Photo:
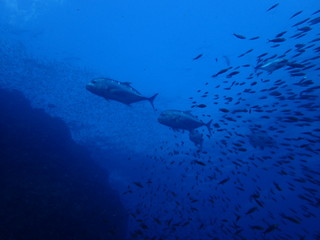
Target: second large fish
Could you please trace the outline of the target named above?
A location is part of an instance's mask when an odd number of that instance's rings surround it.
[[[171,110],[167,110],[162,112],[161,112],[159,118],[158,116],[158,121],[162,124],[170,127],[174,129],[178,129],[187,130],[191,132],[195,129],[200,127],[202,126],[206,126],[210,134],[211,134],[211,130],[210,125],[212,121],[211,119],[208,123],[205,123],[197,118],[196,116],[192,115],[189,111]]]

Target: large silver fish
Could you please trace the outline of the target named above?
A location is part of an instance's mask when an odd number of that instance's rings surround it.
[[[171,110],[167,110],[162,112],[161,112],[158,118],[158,121],[162,124],[170,127],[176,130],[180,129],[185,130],[192,132],[193,130],[202,126],[206,126],[210,134],[211,134],[211,130],[210,125],[212,121],[211,119],[208,123],[205,123],[197,118],[197,117],[191,114],[190,111]]]
[[[135,88],[131,87],[131,83],[127,82],[120,82],[112,79],[106,78],[97,78],[92,80],[86,85],[86,89],[91,92],[108,100],[112,100],[120,102],[129,105],[133,103],[146,100],[150,102],[154,110],[154,103],[153,105],[154,100],[158,93],[150,97],[146,97],[142,95]]]
[[[289,63],[287,59],[285,59],[279,58],[274,60],[266,63],[261,64],[256,67],[256,71],[258,69],[264,70],[269,72],[270,75],[273,71],[274,71],[279,69],[285,66]]]

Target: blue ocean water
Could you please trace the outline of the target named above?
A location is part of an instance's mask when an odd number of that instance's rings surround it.
[[[190,240],[227,239],[320,239],[320,128],[319,99],[320,55],[320,2],[315,0],[297,1],[207,1],[157,1],[121,1],[3,0],[0,4],[0,104],[1,109],[0,130],[1,191],[0,204],[0,239],[185,239]],[[147,98],[159,93],[154,100],[155,111],[146,99],[128,105],[117,101],[104,99],[86,89],[87,84],[95,78],[110,78],[129,91],[132,87]],[[196,129],[201,139],[190,141],[193,126],[186,130],[180,121],[183,116],[194,116],[201,126]],[[173,109],[183,111],[174,121],[175,129],[162,124],[158,120],[162,112]],[[209,129],[203,124],[211,122]]]

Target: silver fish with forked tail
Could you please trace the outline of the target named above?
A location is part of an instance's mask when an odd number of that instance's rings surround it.
[[[129,105],[133,103],[146,100],[150,102],[154,110],[154,105],[153,103],[155,98],[159,93],[155,94],[151,97],[146,97],[144,96],[131,86],[131,82],[122,82],[107,78],[97,78],[92,80],[86,85],[86,89],[92,93],[102,97],[108,100],[112,100],[120,102]]]
[[[278,58],[280,59],[275,59],[275,60],[260,64],[254,69],[258,70],[259,69],[267,71],[269,74],[273,73],[273,71],[277,70],[285,66],[289,63],[287,59],[286,59]]]
[[[206,126],[210,134],[211,134],[211,130],[210,125],[212,121],[211,119],[208,123],[205,123],[197,118],[197,117],[191,114],[190,111],[171,110],[167,110],[162,112],[161,112],[159,118],[158,116],[158,121],[162,124],[170,127],[174,129],[175,130],[179,130],[179,129],[183,130],[187,130],[191,132],[195,129],[200,127],[202,126]]]

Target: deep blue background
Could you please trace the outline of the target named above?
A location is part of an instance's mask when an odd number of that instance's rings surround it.
[[[319,59],[309,59],[319,56],[319,41],[309,42],[319,37],[320,24],[305,23],[298,27],[312,26],[306,36],[298,39],[289,37],[301,31],[291,25],[307,18],[317,18],[319,14],[312,15],[320,6],[317,0],[297,1],[279,1],[279,7],[266,11],[277,2],[271,1],[132,1],[64,1],[8,0],[0,2],[0,87],[19,90],[30,100],[33,107],[42,109],[49,115],[61,118],[70,129],[73,140],[88,148],[96,171],[108,172],[108,180],[113,189],[117,191],[129,217],[127,239],[319,239],[319,171],[319,88]],[[86,83],[96,77],[110,77],[120,81],[131,82],[145,97],[160,93],[155,102],[156,112],[145,102],[137,103],[129,107],[116,102],[108,102],[84,90]],[[187,133],[175,132],[157,122],[159,111],[168,109],[190,110],[205,122],[213,119],[213,136],[207,136],[206,128],[200,130],[205,135],[203,153],[198,153],[196,147],[189,141]],[[284,68],[269,75],[266,71],[257,77],[254,70],[259,54],[280,55],[291,49],[285,57],[292,61],[314,67],[303,70],[304,76],[292,77],[288,69]],[[210,76],[228,67],[227,58],[233,68],[247,64],[251,66],[238,68],[239,74],[231,78],[223,74],[215,78]],[[287,40],[275,49],[268,41],[284,30]],[[298,52],[295,44],[305,44],[303,55],[294,57]],[[301,79],[314,81],[308,86],[296,85]],[[193,102],[206,104],[207,108],[191,108]],[[232,33],[244,35],[248,39],[238,39]],[[109,187],[97,186],[93,194]],[[291,15],[302,10],[301,14],[290,20]],[[238,56],[250,49],[254,50],[243,57]],[[272,137],[272,144],[266,144],[264,140]],[[247,214],[248,210],[257,207],[255,212]],[[280,96],[270,95],[273,91],[278,91]],[[205,166],[197,164],[193,160],[204,162]],[[89,171],[91,164],[87,161],[85,165]],[[197,60],[192,59],[200,54],[204,55]],[[273,225],[275,229],[269,233],[268,228]],[[67,166],[76,160],[71,157]],[[247,40],[258,35],[258,40]],[[22,114],[19,108],[13,114]],[[54,155],[52,148],[47,155]],[[98,204],[105,202],[102,196]],[[36,169],[41,177],[43,171]],[[227,113],[219,109],[228,109]]]

